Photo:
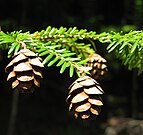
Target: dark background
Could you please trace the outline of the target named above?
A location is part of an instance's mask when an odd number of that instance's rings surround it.
[[[41,87],[32,94],[23,95],[19,95],[18,102],[18,112],[16,117],[16,121],[14,135],[74,135],[95,135],[93,134],[103,135],[105,130],[108,118],[114,116],[141,119],[143,118],[143,103],[142,97],[143,93],[142,88],[143,75],[137,76],[136,71],[128,71],[127,68],[121,65],[121,61],[117,60],[114,54],[108,54],[106,51],[105,46],[107,46],[97,42],[96,45],[98,49],[98,53],[107,59],[109,71],[106,76],[99,81],[105,92],[104,98],[104,105],[101,114],[96,121],[87,121],[75,120],[72,114],[68,112],[68,107],[65,101],[68,93],[68,87],[77,77],[69,78],[68,72],[61,74],[59,73],[59,69],[53,66],[52,68],[45,68],[43,72],[44,78],[41,82]],[[94,31],[98,33],[105,31],[119,31],[123,30],[127,32],[132,29],[141,30],[143,21],[143,2],[140,0],[71,0],[64,0],[22,0],[1,0],[0,5],[0,25],[3,31],[9,31],[19,30],[35,32],[44,29],[48,26],[57,27],[63,26],[68,28],[76,26],[78,29],[83,28]],[[9,126],[10,117],[13,92],[9,83],[6,82],[7,75],[3,70],[10,60],[6,58],[8,52],[0,50],[0,135],[7,135]]]

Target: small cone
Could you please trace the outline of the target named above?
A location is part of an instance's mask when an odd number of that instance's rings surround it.
[[[14,55],[12,60],[7,66],[5,69],[5,71],[9,73],[7,80],[12,82],[12,88],[17,90],[21,93],[29,93],[33,92],[35,87],[40,87],[40,83],[39,79],[42,78],[42,68],[44,67],[42,63],[41,64],[41,60],[37,57],[35,53],[27,49],[22,49],[15,55]]]
[[[87,67],[91,67],[91,70],[89,70],[89,74],[90,73],[92,78],[97,79],[102,76],[105,75],[106,72],[108,71],[106,63],[108,62],[102,57],[98,54],[94,53],[96,54],[93,54],[89,55],[88,59],[89,59],[88,63],[86,65]]]
[[[69,90],[70,90],[68,94],[69,94],[66,100],[66,101],[69,106],[69,111],[72,111],[74,114],[75,118],[88,119],[95,119],[97,115],[99,115],[101,109],[100,109],[103,104],[102,100],[100,96],[101,95],[104,93],[102,89],[99,85],[99,83],[95,80],[88,76],[83,76],[79,78],[74,82],[70,85]]]

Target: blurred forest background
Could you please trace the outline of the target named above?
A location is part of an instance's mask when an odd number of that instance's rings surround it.
[[[81,135],[104,135],[105,130],[108,126],[110,124],[109,119],[113,117],[116,118],[120,118],[143,119],[143,79],[143,75],[137,76],[136,71],[129,71],[126,67],[122,66],[121,61],[115,58],[114,53],[108,54],[106,50],[106,44],[103,44],[96,42],[97,51],[108,61],[108,68],[109,70],[105,77],[100,80],[101,86],[105,92],[103,99],[104,101],[104,105],[101,112],[96,121],[85,121],[75,120],[71,113],[68,112],[68,107],[65,101],[68,93],[68,86],[76,79],[76,75],[72,78],[69,77],[68,73],[60,74],[58,68],[54,67],[50,68],[46,68],[43,70],[44,78],[41,83],[41,88],[32,94],[23,95],[19,95],[18,100],[16,120],[14,135]],[[98,33],[105,31],[122,31],[127,32],[131,30],[142,30],[143,18],[143,0],[66,0],[11,0],[13,1],[5,0],[1,0],[0,5],[0,26],[4,32],[9,31],[19,30],[35,32],[36,30],[40,31],[50,25],[50,26],[59,28],[61,26],[67,27],[67,28],[76,26],[78,29],[83,28],[94,31]],[[5,66],[9,63],[9,59],[6,58],[7,52],[0,50],[0,135],[13,135],[8,133],[9,129],[11,109],[13,94],[11,87],[6,81],[7,75],[4,71]]]

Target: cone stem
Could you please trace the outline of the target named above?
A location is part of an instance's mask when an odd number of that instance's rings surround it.
[[[24,42],[20,42],[21,47],[22,49],[26,49],[26,44]]]

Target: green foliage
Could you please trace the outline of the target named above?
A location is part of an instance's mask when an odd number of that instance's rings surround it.
[[[91,45],[91,41],[88,40],[92,39],[95,35],[95,32],[87,32],[87,30],[82,30],[84,29],[78,30],[76,27],[67,29],[68,28],[61,27],[58,29],[50,26],[45,30],[43,30],[39,32],[38,31],[32,34],[28,32],[16,31],[9,33],[4,33],[2,30],[0,33],[0,48],[7,50],[8,50],[8,58],[12,57],[15,54],[22,48],[21,43],[27,44],[26,45],[26,47],[31,50],[35,52],[39,56],[43,58],[43,64],[46,66],[50,67],[54,65],[55,64],[56,66],[61,68],[59,73],[63,73],[69,66],[69,74],[71,78],[76,70],[77,74],[79,74],[79,70],[87,61],[87,56],[95,52]],[[85,42],[88,42],[86,41],[90,41],[86,44]]]
[[[122,64],[128,67],[129,70],[136,69],[138,69],[138,74],[141,74],[143,71],[143,32],[141,31],[137,31],[133,30],[135,31],[131,31],[125,34],[122,32],[118,33],[114,32],[108,33],[108,40],[110,40],[109,45],[108,43],[107,49],[109,53],[113,51],[116,53],[117,58],[118,58],[122,60]]]
[[[40,31],[37,31],[31,34],[30,32],[15,31],[10,33],[4,33],[2,30],[0,33],[0,48],[6,50],[8,50],[8,58],[12,57],[15,54],[21,49],[21,42],[25,43],[27,48],[35,52],[39,56],[43,58],[43,64],[46,66],[50,67],[54,65],[61,68],[60,69],[60,73],[63,73],[68,67],[69,69],[69,74],[71,78],[76,70],[77,74],[80,74],[81,70],[82,69],[86,74],[86,71],[84,71],[83,65],[87,63],[87,58],[89,54],[92,54],[96,52],[96,46],[94,41],[97,40],[102,43],[106,43],[108,53],[113,52],[115,52],[117,58],[121,59],[123,64],[129,68],[127,69],[132,69],[137,68],[139,74],[143,72],[143,36],[143,32],[141,31],[131,31],[127,33],[119,32],[105,32],[98,34],[94,31],[89,31],[89,33],[86,29],[82,29],[78,30],[76,27],[72,28],[68,28],[60,27],[59,29],[54,27],[49,26],[44,30]]]

